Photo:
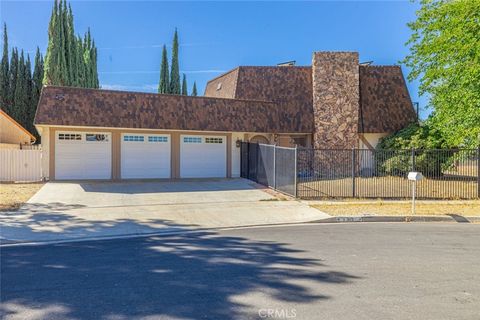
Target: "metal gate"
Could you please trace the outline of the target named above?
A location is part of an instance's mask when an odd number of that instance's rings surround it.
[[[292,148],[280,147],[272,145],[242,142],[241,147],[241,177],[251,180],[286,194],[296,197],[296,179],[297,175],[296,168],[296,149]]]

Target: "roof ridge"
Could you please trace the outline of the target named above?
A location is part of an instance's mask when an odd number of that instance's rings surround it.
[[[267,100],[248,99],[228,98],[221,97],[199,96],[191,96],[171,94],[163,94],[144,92],[129,91],[95,88],[72,87],[68,86],[46,85],[45,84],[44,89],[53,88],[72,90],[80,90],[100,92],[105,92],[117,94],[133,94],[150,95],[156,97],[166,96],[169,97],[175,97],[197,99],[207,99],[226,100],[230,101],[233,100],[245,102],[260,102],[264,103],[275,104],[275,102]]]
[[[219,75],[207,81],[207,84],[230,73],[240,68],[239,66],[236,67]]]

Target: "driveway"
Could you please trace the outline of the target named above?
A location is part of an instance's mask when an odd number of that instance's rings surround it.
[[[211,179],[205,180],[151,182],[49,182],[23,206],[17,212],[1,213],[0,218],[2,243],[22,242],[54,241],[84,238],[171,232],[181,230],[287,223],[304,222],[317,220],[328,217],[319,211],[294,200],[285,201],[279,200],[274,192],[245,179]]]

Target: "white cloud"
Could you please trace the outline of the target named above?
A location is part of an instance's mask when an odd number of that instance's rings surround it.
[[[132,85],[112,84],[101,84],[101,89],[111,90],[120,91],[131,91],[152,92],[156,92],[158,87],[158,84],[147,84],[138,86]]]
[[[137,70],[133,70],[129,71],[100,71],[97,73],[102,74],[159,74],[159,71],[153,71],[143,70],[145,71]],[[204,70],[180,70],[180,73],[191,74],[212,73],[221,73],[225,72],[225,70],[215,69],[206,69]]]

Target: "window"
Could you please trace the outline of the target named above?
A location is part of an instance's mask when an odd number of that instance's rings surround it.
[[[168,138],[163,136],[148,136],[148,142],[168,142]]]
[[[58,139],[61,140],[82,140],[81,138],[81,134],[73,134],[61,133],[58,135]]]
[[[212,143],[219,144],[223,143],[223,138],[212,137],[209,137],[205,138],[205,143]]]
[[[143,142],[144,140],[144,136],[138,135],[125,135],[123,138],[124,141],[129,142]]]
[[[222,82],[218,83],[216,90],[218,91],[222,89],[222,83],[220,83]]]
[[[106,134],[97,134],[87,133],[86,136],[86,141],[89,142],[108,142],[108,135]]]
[[[184,143],[202,143],[202,138],[200,137],[184,137],[183,140]]]

